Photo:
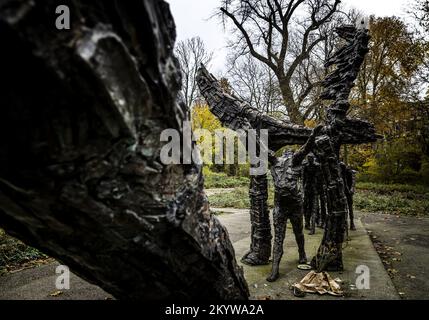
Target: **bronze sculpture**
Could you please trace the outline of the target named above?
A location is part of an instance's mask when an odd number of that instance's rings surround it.
[[[267,129],[269,133],[269,149],[274,151],[279,149],[285,145],[304,144],[307,140],[311,132],[311,129],[278,120],[262,113],[237,97],[233,95],[223,91],[217,79],[211,74],[207,70],[203,65],[198,71],[197,81],[200,91],[206,100],[212,113],[221,121],[223,125],[233,130],[245,129]],[[251,176],[249,195],[251,202],[250,214],[251,224],[251,239],[250,250],[242,257],[242,262],[251,265],[257,265],[268,264],[271,253],[271,230],[267,200],[268,196],[267,181],[266,175]]]
[[[356,230],[356,228],[354,222],[353,200],[353,196],[355,192],[355,188],[356,180],[355,176],[356,172],[352,168],[348,167],[345,163],[341,162],[340,165],[341,165],[342,175],[345,187],[345,192],[347,200],[348,209],[349,227],[352,231]]]
[[[286,230],[287,219],[290,219],[298,248],[299,258],[299,264],[307,263],[307,259],[304,246],[303,221],[302,171],[301,165],[303,160],[314,146],[315,138],[320,131],[322,127],[320,126],[314,129],[307,142],[296,152],[287,151],[280,157],[270,156],[271,172],[273,178],[275,190],[275,204],[273,212],[274,232],[275,235],[274,240],[272,269],[271,273],[267,280],[271,282],[276,280],[279,276],[279,266],[283,253],[283,246]]]
[[[12,235],[16,236],[69,266],[72,271],[87,280],[98,285],[119,299],[138,300],[170,299],[192,301],[198,299],[243,300],[248,298],[249,292],[240,266],[236,263],[234,251],[226,230],[210,212],[203,188],[202,167],[195,164],[164,164],[160,162],[161,132],[165,129],[175,129],[181,133],[184,120],[189,120],[189,110],[177,100],[181,75],[178,62],[174,55],[175,29],[168,3],[160,0],[130,1],[69,1],[71,12],[71,29],[59,31],[55,28],[55,10],[59,1],[4,0],[0,5],[0,34],[7,44],[0,52],[2,111],[0,121],[0,225]]]
[[[321,216],[320,212],[321,212],[319,204],[319,191],[321,190],[324,195],[325,191],[323,190],[324,182],[324,178],[320,176],[321,169],[319,163],[316,159],[314,154],[310,153],[307,157],[306,161],[303,164],[303,170],[302,174],[303,178],[304,202],[305,229],[310,230],[309,235],[315,234],[315,230],[316,224],[320,224]],[[322,188],[318,187],[321,183]]]
[[[323,84],[325,89],[321,96],[325,100],[335,100],[327,109],[327,115],[324,127],[320,129],[314,142],[312,151],[320,162],[319,182],[323,178],[324,184],[318,183],[320,201],[326,200],[327,215],[323,220],[325,205],[321,205],[321,212],[319,222],[326,224],[321,246],[312,261],[312,266],[319,271],[324,270],[342,270],[342,244],[344,239],[346,215],[348,210],[348,203],[343,179],[339,162],[339,151],[342,144],[358,144],[376,141],[379,137],[376,133],[373,125],[365,121],[347,118],[346,115],[350,105],[348,99],[361,65],[368,50],[369,35],[367,30],[346,25],[336,29],[336,33],[346,42],[326,63],[326,67],[337,66],[327,77]],[[205,98],[213,114],[221,120],[222,124],[233,130],[251,128],[267,129],[269,133],[269,149],[275,151],[286,145],[297,144],[304,144],[310,135],[310,130],[304,127],[280,121],[263,114],[240,99],[222,91],[216,79],[202,66],[198,73],[197,80],[202,94]],[[269,241],[271,234],[267,230],[268,220],[266,216],[266,208],[265,197],[261,197],[260,207],[251,209],[252,216],[257,215],[259,219],[251,218],[251,221],[264,221],[263,228],[268,236],[266,240],[255,237],[256,233],[252,229],[251,250],[245,257],[251,255],[253,264],[266,263]],[[267,193],[265,184],[260,184],[261,188],[255,193],[250,193],[251,200],[256,194],[263,195]],[[263,242],[265,246],[254,246],[258,242]],[[263,253],[254,250],[263,247]],[[260,228],[261,223],[255,227]]]

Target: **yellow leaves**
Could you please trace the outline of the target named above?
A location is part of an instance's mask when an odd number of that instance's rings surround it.
[[[378,133],[390,136],[404,130],[407,124],[405,120],[409,119],[412,115],[409,103],[404,102],[404,96],[409,93],[415,73],[422,64],[422,57],[424,53],[423,43],[411,34],[406,25],[399,17],[388,17],[376,18],[372,17],[370,25],[370,50],[367,56],[363,67],[359,75],[354,94],[354,102],[357,106],[354,110],[357,116],[374,123]]]
[[[378,171],[378,166],[377,162],[375,158],[370,158],[364,163],[363,168],[365,168],[367,173],[376,175]]]
[[[214,116],[207,105],[202,104],[200,105],[195,105],[192,110],[191,116],[192,126],[193,131],[197,138],[197,143],[200,147],[202,157],[205,164],[211,164],[214,160],[213,156],[218,154],[223,146],[215,137],[218,136],[214,134],[219,131],[223,132],[225,137],[228,136],[229,130],[221,125],[221,123],[216,116]],[[207,150],[207,153],[202,150]],[[201,134],[196,134],[199,132]]]
[[[217,129],[222,128],[221,124],[217,117],[212,114],[208,106],[209,105],[197,105],[193,107],[191,114],[192,126],[192,130],[199,129],[206,129],[212,132]]]

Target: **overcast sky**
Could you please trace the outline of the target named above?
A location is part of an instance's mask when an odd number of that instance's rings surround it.
[[[216,12],[216,8],[219,6],[220,0],[165,0],[170,3],[172,13],[176,23],[178,41],[197,36],[201,37],[209,50],[214,51],[214,57],[211,71],[217,74],[221,73],[224,69],[226,53],[225,49],[227,37],[222,26],[217,18],[209,18]],[[343,0],[342,3],[347,6],[355,8],[367,15],[386,16],[396,15],[397,16],[403,16],[412,0]]]

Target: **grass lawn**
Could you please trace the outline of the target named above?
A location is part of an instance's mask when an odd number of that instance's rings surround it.
[[[223,173],[217,173],[209,171],[204,172],[204,184],[206,189],[215,188],[224,188],[245,187],[249,187],[250,179],[247,177],[241,177],[229,176]]]
[[[406,215],[416,216],[429,215],[429,188],[424,186],[398,185],[389,185],[369,183],[357,183],[357,192],[354,198],[355,209],[360,211]],[[249,208],[250,204],[248,193],[248,187],[239,186],[232,192],[221,193],[209,196],[210,205],[214,207],[229,207],[242,209]],[[273,189],[270,185],[268,203],[271,208],[273,205]]]
[[[420,216],[429,215],[429,187],[417,185],[395,184],[389,185],[370,183],[357,183],[357,192],[354,198],[355,209],[363,211],[415,216]]]

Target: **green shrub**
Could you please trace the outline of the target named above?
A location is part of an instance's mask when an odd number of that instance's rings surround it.
[[[245,209],[250,208],[249,192],[248,188],[241,187],[239,188],[235,188],[234,191],[227,192],[216,194],[209,196],[209,200],[210,206],[214,207],[223,208],[228,208]],[[268,203],[269,207],[273,207],[274,199],[274,193],[272,188],[269,188],[269,192]]]
[[[365,163],[358,167],[359,172],[358,177],[359,181],[366,182],[391,183],[424,184],[429,185],[429,159],[423,155],[419,146],[403,137],[395,140],[380,142],[374,146],[373,154],[364,153],[366,159]]]
[[[420,194],[420,196],[409,196],[412,194],[394,191],[388,194],[382,194],[371,191],[362,191],[355,193],[354,202],[355,209],[370,212],[376,212],[392,214],[411,215],[415,216],[426,215],[429,213],[429,196],[426,194]]]
[[[378,193],[384,194],[393,192],[397,191],[398,192],[407,192],[421,194],[429,194],[429,186],[421,185],[399,184],[386,184],[370,182],[357,182],[356,187],[359,190],[369,190],[374,191]]]
[[[368,212],[376,212],[392,214],[411,215],[415,216],[428,215],[429,211],[429,187],[408,185],[395,184],[387,185],[375,183],[365,183],[359,182],[357,185],[357,192],[354,197],[354,203],[355,209]],[[227,207],[241,209],[250,208],[249,196],[247,187],[238,187],[233,191],[216,194],[209,196],[209,202],[212,207],[227,208]],[[269,186],[269,197],[268,201],[269,207],[273,208],[273,196],[274,192],[271,183]]]
[[[421,177],[423,182],[427,184],[429,184],[429,157],[423,157],[422,165],[420,171]]]
[[[210,171],[208,167],[204,167],[203,170],[205,184],[205,188],[231,188],[245,186],[249,186],[250,180],[248,177],[243,177],[229,176],[224,173],[217,173]]]

